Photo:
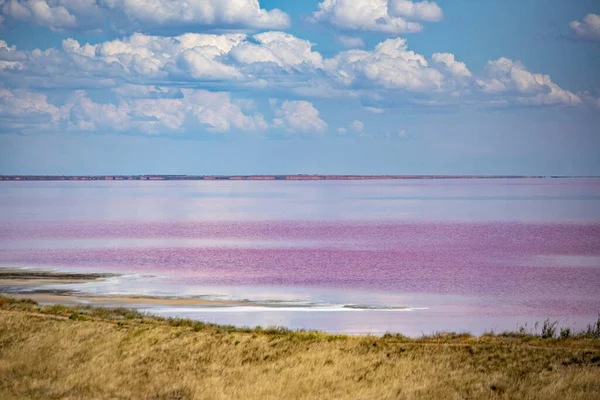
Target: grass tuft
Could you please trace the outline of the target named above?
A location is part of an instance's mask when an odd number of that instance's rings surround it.
[[[551,339],[555,337],[557,329],[557,326],[558,322],[556,321],[552,322],[548,319],[544,321],[541,334],[541,337],[545,339]]]
[[[600,337],[600,313],[596,322],[592,324],[588,324],[586,330],[582,332],[580,336],[583,337],[588,338],[599,339]]]
[[[572,338],[572,333],[571,328],[567,328],[569,327],[565,328],[561,328],[560,331],[560,339],[565,340],[570,338],[571,336]]]

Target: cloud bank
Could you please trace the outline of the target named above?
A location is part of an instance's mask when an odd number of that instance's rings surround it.
[[[230,93],[217,93],[204,90],[180,89],[175,97],[171,89],[151,86],[128,86],[114,90],[119,99],[116,103],[99,103],[92,100],[84,90],[74,91],[63,104],[52,104],[45,95],[21,89],[14,90],[0,89],[0,119],[4,131],[24,133],[40,133],[65,129],[74,132],[160,134],[188,133],[192,137],[197,133],[223,134],[232,131],[260,134],[269,129],[282,127],[295,134],[311,134],[315,131],[322,133],[328,126],[318,117],[319,113],[309,101],[286,102],[276,109],[277,117],[269,124],[257,110],[253,101],[233,98]]]
[[[36,24],[58,31],[79,31],[104,29],[108,20],[115,31],[138,32],[91,45],[68,37],[59,48],[23,50],[0,40],[0,117],[3,131],[26,133],[64,129],[80,132],[113,132],[151,134],[177,134],[196,131],[217,134],[246,131],[262,137],[276,131],[286,136],[326,134],[328,125],[310,100],[317,98],[356,98],[367,112],[379,114],[399,105],[427,106],[575,106],[592,101],[562,88],[547,75],[530,70],[520,61],[502,57],[488,62],[482,71],[472,71],[467,64],[448,51],[426,55],[410,50],[407,39],[395,35],[423,30],[423,24],[441,21],[444,17],[442,9],[433,1],[385,0],[323,0],[312,15],[311,21],[337,29],[335,39],[345,50],[323,56],[310,41],[276,30],[289,26],[289,16],[281,11],[263,9],[257,0],[81,0],[0,0],[0,12],[3,17]],[[580,22],[571,22],[574,34],[585,40],[600,40],[600,16],[589,14]],[[369,48],[358,33],[367,32],[393,36]],[[363,134],[365,124],[356,120],[337,132]],[[267,98],[276,98],[269,108],[260,110],[260,98],[265,104]],[[188,32],[193,27],[214,32],[172,34],[167,32]],[[54,89],[65,93],[61,101],[51,95]],[[92,90],[104,94],[99,97],[91,96]],[[252,34],[251,29],[266,31]]]
[[[18,21],[33,23],[37,25],[47,27],[55,31],[87,31],[104,29],[105,21],[110,18],[113,30],[122,31],[141,30],[147,32],[166,30],[173,32],[188,31],[195,27],[206,28],[271,29],[282,29],[290,26],[290,17],[279,9],[267,10],[261,8],[258,0],[75,0],[0,0],[0,16]]]
[[[538,105],[576,105],[581,102],[578,96],[561,88],[547,75],[531,72],[522,63],[505,58],[490,61],[483,72],[475,74],[451,53],[435,53],[428,58],[409,49],[404,38],[386,39],[370,50],[350,49],[326,59],[312,48],[312,43],[283,32],[265,32],[251,36],[243,34],[188,34],[172,37],[151,36],[137,33],[127,37],[97,44],[82,44],[72,39],[65,39],[61,49],[23,51],[0,41],[0,76],[16,88],[40,89],[57,88],[115,88],[126,84],[205,89],[217,88],[226,83],[229,91],[273,92],[281,96],[328,97],[356,96],[378,100],[382,104],[365,104],[372,108],[382,109],[389,98],[419,104],[495,103]]]

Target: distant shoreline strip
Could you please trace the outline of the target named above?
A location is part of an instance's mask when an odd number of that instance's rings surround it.
[[[439,179],[598,179],[598,176],[535,176],[495,175],[308,175],[303,174],[299,175],[0,175],[0,181],[168,181],[217,181],[221,180],[234,181],[311,181],[334,180],[398,180]]]

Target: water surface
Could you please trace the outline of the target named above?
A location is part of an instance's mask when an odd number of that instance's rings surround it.
[[[241,325],[274,325],[354,333],[397,331],[413,335],[443,330],[473,331],[516,329],[517,325],[552,318],[579,327],[595,318],[600,310],[600,179],[487,179],[483,180],[457,180],[270,182],[227,181],[99,182],[0,182],[0,264],[4,266],[122,273],[122,277],[76,286],[82,292],[109,295],[190,296],[260,302],[261,307],[148,307],[143,309],[166,315],[180,315],[208,321]]]

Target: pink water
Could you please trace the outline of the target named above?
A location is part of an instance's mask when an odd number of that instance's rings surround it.
[[[83,285],[79,290],[103,294],[134,294],[176,296],[206,296],[263,301],[283,301],[293,308],[183,309],[153,308],[153,312],[242,325],[280,325],[348,332],[371,332],[400,331],[413,334],[438,330],[469,330],[479,334],[486,329],[515,329],[517,324],[554,318],[577,327],[594,319],[600,311],[600,180],[487,180],[483,181],[379,182],[259,182],[53,183],[3,183],[0,187],[0,266],[43,267],[74,270],[118,272],[130,277],[101,285]],[[353,310],[338,308],[347,304],[386,307],[409,307],[412,311]]]

